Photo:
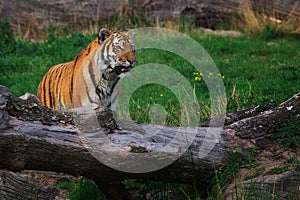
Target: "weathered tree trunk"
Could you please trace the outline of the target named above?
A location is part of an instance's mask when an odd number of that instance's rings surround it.
[[[276,133],[278,128],[293,117],[299,117],[300,111],[300,93],[273,109],[257,114],[257,108],[250,109],[245,115],[237,114],[227,115],[226,128],[202,127],[186,128],[169,127],[131,122],[121,123],[122,130],[118,129],[111,130],[103,124],[97,129],[109,134],[97,134],[91,130],[83,134],[74,124],[74,116],[69,113],[58,113],[39,105],[38,101],[31,95],[26,101],[18,98],[11,98],[9,90],[4,87],[0,87],[0,116],[1,120],[0,139],[0,168],[16,172],[26,169],[68,173],[76,176],[80,175],[94,180],[102,191],[106,194],[109,199],[124,199],[128,198],[121,181],[130,178],[139,178],[149,180],[165,180],[184,183],[190,183],[194,180],[205,183],[219,169],[226,164],[227,151],[239,149],[243,151],[247,151],[254,146],[258,149],[258,153],[264,151],[272,146],[271,135]],[[101,161],[97,160],[86,141],[95,139],[104,142],[97,151],[103,156]],[[180,149],[180,145],[187,142],[181,138],[176,140],[176,134],[185,134],[188,132],[197,132],[187,150]],[[148,173],[146,167],[157,164],[159,160],[170,161],[170,165]],[[103,110],[96,118],[112,122],[112,114],[107,110]],[[126,166],[124,171],[118,171],[102,163],[109,163],[113,166]],[[171,140],[173,144],[164,153],[160,150],[162,146],[167,145]],[[141,156],[140,160],[133,164],[128,162]],[[208,150],[207,155],[203,156],[203,146]],[[135,169],[139,172],[143,166],[146,170],[139,173],[133,173]],[[298,196],[300,190],[292,191]],[[138,130],[146,130],[146,134],[141,132]],[[154,155],[150,152],[159,152]]]
[[[206,0],[199,1],[189,0],[136,0],[132,1],[118,0],[84,0],[80,1],[74,0],[56,0],[52,1],[38,0],[0,0],[0,18],[4,18],[10,21],[15,30],[23,29],[29,31],[33,28],[42,29],[49,26],[49,24],[64,25],[69,25],[73,27],[87,28],[92,24],[96,24],[104,20],[109,20],[117,13],[124,9],[129,13],[134,13],[138,10],[145,10],[146,17],[161,20],[171,19],[183,15],[193,16],[196,24],[203,27],[214,28],[228,18],[233,17],[240,12],[240,5],[250,1],[254,9],[262,10],[268,15],[283,20],[293,16],[297,19],[300,15],[300,3],[296,0],[278,0],[274,1],[268,0]]]
[[[25,177],[20,175],[17,173],[15,173],[3,170],[0,170],[0,198],[8,200],[12,199],[17,200],[32,199],[47,200],[51,199],[55,199],[55,196],[57,196],[58,192],[56,188],[54,187],[43,187],[30,181]]]

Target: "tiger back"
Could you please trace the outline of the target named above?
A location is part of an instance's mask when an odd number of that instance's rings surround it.
[[[81,51],[73,61],[53,66],[46,74],[41,81],[38,87],[38,95],[42,104],[48,107],[56,109],[68,109],[94,104],[110,108],[117,108],[113,103],[116,102],[117,104],[118,92],[115,91],[118,86],[119,80],[122,75],[129,72],[131,68],[135,66],[136,62],[135,51],[135,47],[132,41],[132,31],[124,32],[111,31],[107,29],[103,28],[99,32],[98,37],[89,44],[85,49]]]

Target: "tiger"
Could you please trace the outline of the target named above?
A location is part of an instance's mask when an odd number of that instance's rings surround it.
[[[96,39],[95,39],[84,49],[76,56],[75,60],[65,63],[55,65],[49,69],[39,84],[37,94],[40,99],[42,105],[59,110],[69,109],[91,105],[97,105],[116,110],[119,96],[120,95],[119,86],[119,82],[120,78],[130,73],[130,69],[136,66],[135,46],[133,40],[134,31],[115,31],[105,28],[101,28]]]

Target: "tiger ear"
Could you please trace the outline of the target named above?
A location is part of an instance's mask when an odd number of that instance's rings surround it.
[[[106,28],[101,28],[98,34],[98,39],[99,43],[101,43],[110,36],[111,32]]]
[[[133,29],[129,29],[131,30],[127,31],[127,35],[132,38],[135,34],[135,30]]]

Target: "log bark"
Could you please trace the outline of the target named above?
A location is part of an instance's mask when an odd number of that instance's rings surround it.
[[[219,24],[231,17],[235,17],[240,11],[240,4],[244,4],[246,0],[204,0],[200,1],[188,0],[155,0],[136,0],[132,1],[118,0],[94,0],[90,1],[86,0],[79,1],[75,0],[56,0],[52,1],[38,0],[0,0],[0,18],[8,20],[14,29],[19,31],[22,29],[29,32],[35,29],[41,30],[48,27],[50,23],[59,26],[64,26],[69,25],[72,27],[88,28],[91,24],[97,24],[105,20],[111,20],[114,15],[121,13],[121,9],[130,14],[137,12],[137,10],[143,10],[147,18],[157,19],[161,21],[169,20],[184,15],[192,17],[196,24],[203,27],[214,28]],[[300,3],[296,0],[279,0],[275,1],[265,0],[248,0],[255,10],[263,10],[269,16],[282,20],[286,20],[288,16],[298,18],[300,14]]]
[[[15,172],[27,169],[58,172],[79,176],[84,176],[95,181],[99,187],[109,199],[124,199],[129,198],[122,184],[123,179],[135,178],[149,180],[165,180],[182,183],[191,183],[195,180],[206,184],[217,169],[221,169],[226,163],[227,151],[239,149],[246,152],[253,147],[257,148],[258,154],[273,146],[270,136],[276,133],[277,129],[293,117],[300,117],[300,92],[285,102],[274,108],[257,114],[257,109],[253,109],[245,115],[235,114],[226,115],[227,124],[224,128],[212,127],[201,127],[187,128],[169,127],[133,122],[123,122],[114,121],[112,113],[108,110],[101,110],[98,115],[92,116],[110,123],[107,127],[104,122],[94,129],[82,129],[78,123],[74,122],[75,115],[63,112],[58,113],[50,109],[41,106],[33,95],[29,95],[24,99],[10,97],[9,89],[0,86],[0,115],[1,119],[0,140],[0,168]],[[186,150],[181,148],[186,141],[175,136],[191,132],[197,132]],[[97,152],[102,155],[100,160],[91,150],[91,146],[85,141],[101,142],[100,148],[95,147]],[[171,164],[155,171],[147,172],[148,166],[150,171],[161,160]],[[170,143],[174,144],[161,151],[161,147]],[[123,171],[116,170],[115,166],[122,166]],[[204,149],[209,149],[207,155],[203,155]],[[91,118],[83,122],[88,123]],[[110,167],[105,164],[110,163]],[[129,162],[133,160],[138,162]],[[118,126],[114,125],[119,122]]]
[[[227,190],[225,195],[227,199],[239,199],[245,197],[248,199],[261,199],[262,197],[265,199],[278,199],[282,200],[287,199],[299,199],[300,195],[300,191],[299,186],[300,186],[299,179],[300,175],[299,174],[299,166],[298,169],[292,169],[280,174],[273,175],[269,175],[244,181],[237,181],[230,186]]]
[[[5,199],[7,200],[12,199],[16,200],[33,199],[46,200],[53,199],[57,196],[58,192],[56,188],[52,186],[53,187],[43,187],[30,181],[25,177],[20,175],[20,174],[7,171],[3,170],[0,170],[0,195],[1,199]]]

